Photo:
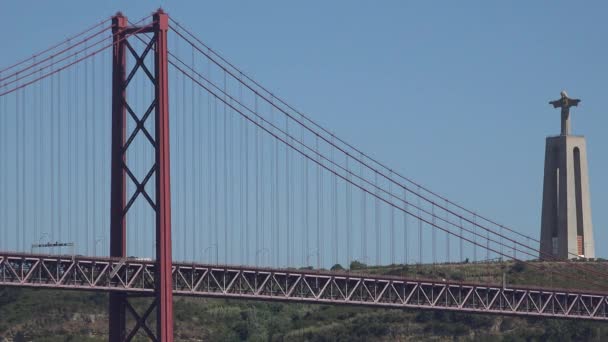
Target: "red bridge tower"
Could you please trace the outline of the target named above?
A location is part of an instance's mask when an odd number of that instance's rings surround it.
[[[127,18],[120,13],[113,17],[113,35],[112,124],[110,256],[115,257],[126,258],[126,235],[127,225],[126,216],[135,200],[143,197],[151,206],[155,212],[156,226],[155,298],[149,307],[141,316],[132,306],[126,293],[111,293],[109,307],[109,341],[118,341],[131,340],[141,327],[152,340],[161,341],[173,341],[172,276],[170,175],[168,83],[168,53],[167,44],[168,16],[160,8],[153,16],[153,22],[145,27],[129,26]],[[132,141],[139,134],[144,134],[155,151],[155,163],[143,179],[137,179],[129,167],[127,152]],[[132,110],[127,101],[127,88],[136,72],[145,72],[155,88],[154,97],[147,111],[139,116]],[[148,43],[141,55],[129,44],[128,37],[136,35]],[[155,334],[147,325],[146,320],[156,307],[156,330]],[[128,176],[136,186],[136,191],[127,202],[126,184]],[[155,199],[151,198],[146,190],[146,185],[153,176],[155,180]],[[154,54],[154,69],[152,74],[144,62],[146,55],[150,52]],[[154,136],[150,135],[144,123],[153,114],[155,125]],[[127,139],[127,113],[135,120],[136,126]],[[127,310],[137,322],[134,327],[127,329],[126,322]],[[127,74],[127,51],[134,57],[135,65]]]

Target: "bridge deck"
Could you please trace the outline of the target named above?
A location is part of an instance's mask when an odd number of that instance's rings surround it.
[[[177,295],[330,304],[360,305],[377,307],[431,309],[510,315],[550,317],[597,320],[608,321],[608,294],[604,293],[540,288],[510,287],[454,282],[440,282],[387,276],[363,275],[339,272],[320,272],[312,270],[295,270],[179,263],[173,263],[173,293]],[[149,293],[154,291],[154,280],[155,265],[153,260],[121,259],[24,254],[0,252],[0,286],[34,287],[38,288]]]

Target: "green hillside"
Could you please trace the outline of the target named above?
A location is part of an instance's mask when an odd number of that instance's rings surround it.
[[[436,311],[414,311],[395,309],[380,309],[344,306],[310,305],[177,297],[175,302],[176,340],[188,341],[401,341],[608,341],[608,324],[578,321],[538,319],[451,313]],[[105,341],[107,337],[107,295],[97,293],[8,288],[0,288],[0,341]],[[568,285],[568,281],[554,277],[541,277],[537,269],[526,264],[497,262],[484,264],[467,264],[404,266],[399,265],[370,268],[354,263],[351,272],[391,274],[413,277],[477,281],[498,283],[504,278],[510,284],[533,283],[558,286]],[[560,263],[536,263],[548,270],[569,271],[576,274],[571,265]],[[584,266],[605,270],[606,262],[585,262]],[[141,308],[147,303],[142,299],[134,303]],[[142,335],[138,340],[146,341]]]

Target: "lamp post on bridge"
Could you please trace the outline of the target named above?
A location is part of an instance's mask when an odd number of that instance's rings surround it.
[[[76,255],[74,254],[75,248],[75,243],[73,242],[61,242],[58,241],[54,242],[50,242],[42,244],[43,243],[36,244],[32,244],[31,249],[33,254],[33,249],[36,248],[51,248],[60,247],[58,248],[65,247],[70,247],[71,249],[71,254],[72,258]]]
[[[46,232],[42,232],[39,239],[38,244],[38,245],[42,245],[42,241],[45,236],[47,237],[47,241],[48,239],[49,234]],[[33,251],[35,244],[32,244],[31,248],[31,252],[33,255]]]

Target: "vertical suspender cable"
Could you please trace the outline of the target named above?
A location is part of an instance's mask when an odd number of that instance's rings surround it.
[[[206,113],[205,109],[209,107],[204,105],[204,90],[198,86],[196,114],[199,118],[198,135],[198,144],[199,148],[198,165],[199,189],[199,199],[197,207],[197,211],[199,212],[199,219],[196,223],[196,228],[199,232],[197,241],[195,238],[196,244],[194,255],[194,259],[197,261],[204,261],[204,254],[203,250],[208,240],[205,236],[206,231],[209,227],[204,218],[210,216],[206,212],[207,196],[204,194],[209,192],[209,188],[207,187],[209,175],[206,173],[208,168],[204,168],[204,163],[203,161],[206,156],[205,141],[205,123]],[[200,73],[203,74],[204,67],[201,62],[201,69]],[[192,83],[194,87],[195,82]]]
[[[490,264],[490,241],[489,232],[487,232],[486,243],[486,270],[487,274],[489,274],[491,265]],[[489,276],[487,279],[488,283],[490,280]]]
[[[486,240],[486,260],[489,260],[490,258],[490,242],[489,231],[487,231]]]
[[[30,102],[30,118],[28,126],[28,143],[30,150],[30,157],[26,159],[26,170],[30,171],[28,175],[28,181],[26,185],[27,192],[32,194],[29,206],[33,206],[34,210],[30,208],[28,212],[30,230],[28,234],[30,239],[29,243],[34,242],[35,237],[39,236],[40,211],[38,203],[38,199],[40,195],[40,188],[38,176],[41,169],[39,164],[41,156],[41,152],[38,148],[38,142],[39,134],[38,127],[40,119],[40,92],[41,82],[37,82],[37,86],[31,88],[32,98]]]
[[[35,166],[36,174],[34,177],[35,186],[33,188],[38,189],[33,202],[36,208],[35,223],[35,232],[33,238],[38,238],[42,233],[42,209],[43,204],[41,200],[42,194],[42,176],[43,164],[42,157],[43,159],[42,142],[42,120],[43,116],[42,111],[43,106],[42,101],[42,88],[43,82],[37,82],[37,93],[35,101],[36,103],[35,117],[36,123],[31,126],[36,128],[34,132],[35,137],[34,144],[34,150],[37,151]],[[38,77],[42,75],[42,71],[39,71]],[[35,64],[35,57],[34,62]]]
[[[435,265],[437,261],[436,256],[436,229],[434,228],[436,225],[435,204],[433,201],[432,206],[431,212],[432,218],[432,223],[433,227],[431,227],[432,241],[432,259],[433,265]]]
[[[92,105],[91,111],[92,117],[92,147],[93,151],[92,180],[93,178],[92,187],[93,192],[92,201],[92,209],[93,221],[92,225],[93,229],[92,243],[94,244],[94,250],[96,247],[97,231],[97,227],[99,223],[97,219],[98,206],[97,195],[97,191],[98,183],[97,179],[98,155],[97,130],[101,127],[98,123],[96,100],[97,95],[96,86],[97,81],[96,74],[96,56],[93,54],[92,61],[92,97],[91,101]]]
[[[7,204],[8,191],[7,176],[8,170],[3,169],[0,173],[0,183],[5,191],[0,191],[0,202],[1,206],[0,208],[2,214],[0,217],[2,224],[2,241],[1,245],[4,250],[9,250],[8,235],[8,202]],[[0,139],[2,139],[2,155],[8,160],[7,148],[8,140],[7,136],[8,132],[7,126],[8,118],[8,110],[6,98],[6,97],[0,97],[0,108],[2,108],[2,112],[0,114],[0,124],[1,134]],[[39,134],[42,134],[40,130]]]
[[[308,174],[308,158],[303,158],[301,162],[302,172],[302,197],[303,195],[302,202],[304,207],[302,232],[305,248],[302,252],[302,264],[308,268],[309,264],[307,260],[309,251],[309,234],[308,217],[309,213],[308,202],[308,193],[309,189]],[[300,134],[300,142],[304,144],[304,131],[301,127]]]
[[[394,215],[394,206],[390,206],[389,211],[390,218],[389,222],[390,226],[390,262],[393,266],[395,263],[395,236]],[[392,182],[389,182],[389,192],[392,196],[393,192],[392,187]],[[389,175],[392,176],[392,171],[390,171]]]
[[[352,240],[352,188],[350,184],[351,178],[350,174],[351,173],[347,173],[348,180],[345,184],[346,208],[346,242],[347,246],[346,261],[346,267],[350,266],[352,255]],[[350,168],[349,163],[350,156],[346,154],[346,169],[350,172]]]
[[[133,211],[129,210],[129,215],[134,218],[127,228],[130,232],[131,238],[126,242],[132,249],[131,255],[141,255],[142,249],[142,241],[145,234],[148,218],[144,216],[145,210],[138,199],[133,206]],[[143,116],[142,109],[145,106],[148,83],[143,77],[137,77],[132,81],[138,83],[133,92],[127,91],[127,96],[131,96],[130,103],[135,104],[136,115],[140,121]],[[146,164],[147,160],[144,160],[148,146],[144,143],[138,141],[133,145],[133,149],[129,148],[129,152],[133,154],[133,160],[127,160],[128,166],[137,177]],[[135,45],[139,45],[138,50],[141,52],[145,45],[140,41],[135,41]],[[134,191],[137,191],[135,183],[133,185]],[[136,130],[136,125],[134,127],[128,131]],[[128,122],[132,122],[130,119]]]
[[[296,234],[295,235],[296,206],[295,195],[296,191],[295,186],[296,179],[295,175],[296,169],[294,159],[294,153],[290,150],[289,157],[289,165],[291,165],[289,172],[290,176],[289,189],[289,194],[290,200],[289,202],[291,207],[290,212],[291,213],[290,218],[291,219],[290,226],[290,236],[288,248],[289,248],[289,262],[287,266],[292,266],[291,264],[294,260],[294,254],[295,250],[294,241]],[[290,142],[292,145],[294,141],[293,137],[289,137]]]
[[[258,158],[260,154],[259,149],[260,149],[259,142],[259,130],[254,126],[255,136],[255,153],[254,157],[255,165],[255,194],[256,198],[255,203],[256,220],[255,227],[255,258],[256,266],[259,266],[260,262],[259,257],[259,242],[260,236],[259,232],[260,226],[260,203],[261,199],[260,192],[260,180],[259,165],[260,163]],[[254,101],[255,112],[258,112],[258,103],[257,94],[255,94]]]
[[[421,264],[423,263],[423,246],[422,227],[423,223],[421,219],[418,219],[418,246],[419,258],[418,263]],[[417,205],[418,209],[417,216],[421,218],[421,201],[419,196],[417,196]],[[418,187],[418,192],[420,192],[420,187]]]
[[[25,166],[27,154],[27,150],[26,139],[25,135],[28,130],[26,130],[27,120],[29,116],[28,111],[26,107],[26,103],[25,99],[27,96],[28,88],[23,88],[21,96],[21,103],[22,113],[20,138],[23,151],[21,155],[21,170],[22,174],[20,179],[21,203],[21,219],[22,225],[21,229],[22,235],[22,250],[26,252],[26,238],[27,234],[26,232],[28,225],[26,221],[26,213],[27,193],[25,187],[25,179],[27,175]]]
[[[84,120],[83,116],[84,112],[81,107],[82,102],[82,75],[83,63],[76,64],[75,87],[76,88],[75,93],[75,140],[76,142],[74,159],[79,161],[77,162],[78,167],[75,171],[76,184],[75,188],[79,190],[76,192],[75,199],[79,214],[86,210],[86,198],[83,200],[83,188],[87,185],[84,184],[85,170],[83,170],[83,160],[86,164],[86,154],[78,155],[84,150],[85,142],[85,133],[84,127],[81,127],[81,120]],[[76,229],[74,239],[80,243],[79,249],[80,253],[85,253],[84,244],[82,244],[82,229]],[[75,221],[75,225],[78,227],[86,227],[86,222],[81,222],[87,218],[83,215],[81,213]]]
[[[19,176],[18,163],[18,157],[19,153],[18,148],[18,134],[17,134],[19,126],[19,100],[18,102],[19,91],[16,91],[14,95],[14,101],[15,101],[13,110],[14,120],[11,121],[16,125],[11,138],[12,141],[14,138],[14,143],[17,147],[12,149],[14,159],[12,164],[14,165],[14,179],[15,179],[12,183],[15,189],[14,206],[11,211],[9,208],[9,213],[12,212],[13,219],[11,223],[15,225],[16,231],[14,236],[11,236],[11,240],[14,239],[15,247],[14,247],[18,252],[21,247],[19,242],[20,238],[19,229],[18,215],[15,214],[18,213],[18,208],[19,196],[16,185],[17,184],[16,180],[17,180]],[[10,245],[13,246],[12,242]]]
[[[275,196],[274,200],[275,216],[275,232],[276,236],[275,241],[276,245],[275,246],[276,251],[275,255],[279,256],[280,236],[280,200],[279,195],[280,197],[279,167],[279,162],[280,158],[278,141],[276,139],[274,140],[275,146],[274,145],[275,151],[275,165],[274,186]],[[274,111],[272,107],[270,108],[272,115],[274,120]],[[289,253],[287,245],[285,245],[286,253]],[[278,266],[278,259],[277,264]]]
[[[264,203],[266,203],[265,198],[265,164],[266,166],[265,157],[265,145],[264,134],[260,130],[262,129],[256,129],[258,136],[260,140],[260,164],[259,162],[260,170],[259,184],[260,196],[260,204],[259,208],[260,212],[260,242],[259,251],[262,264],[265,263],[264,256],[267,251],[265,248],[265,233],[266,229],[265,214],[265,210]],[[256,105],[256,113],[259,112],[259,109]],[[260,125],[263,125],[263,123],[260,119]]]
[[[213,144],[212,134],[214,129],[213,122],[213,109],[212,100],[214,99],[211,94],[207,91],[207,162],[207,216],[208,242],[213,241],[213,233],[214,229],[212,212],[213,204],[212,190],[213,186],[213,180],[212,176],[213,172],[213,166],[214,166],[212,157],[213,155],[212,142]],[[209,79],[211,79],[211,75],[210,66],[211,62],[207,59],[207,74]],[[204,244],[200,248],[208,248]],[[206,257],[204,249],[203,254],[203,258]]]
[[[234,132],[234,114],[232,109],[229,109],[229,128],[228,132],[229,136],[228,140],[229,144],[229,151],[228,166],[230,178],[229,177],[230,197],[230,201],[229,230],[229,236],[230,240],[229,247],[229,253],[230,259],[226,262],[234,263],[236,259],[236,232],[236,205],[235,207],[236,198],[235,194],[236,182],[234,167],[234,158],[236,154],[234,150],[236,145],[236,138]]]
[[[101,235],[100,248],[103,256],[109,255],[106,247],[107,239],[108,219],[109,215],[104,214],[109,212],[109,198],[107,189],[109,189],[109,166],[110,150],[108,146],[109,139],[102,139],[103,143],[103,161],[101,170],[104,170],[102,200],[103,202],[101,220],[104,231]],[[111,136],[108,134],[106,135],[109,122],[106,118],[110,116],[105,115],[106,113],[110,113],[108,106],[111,102],[108,94],[108,90],[110,87],[108,80],[110,72],[106,62],[110,60],[109,50],[105,50],[102,56],[102,76],[102,96],[103,102],[102,109],[103,117],[102,125],[104,129],[104,136]]]
[[[321,242],[321,231],[322,209],[322,170],[320,164],[318,164],[317,169],[317,175],[316,179],[317,185],[317,189],[316,193],[317,197],[317,243],[316,249],[317,253],[317,269],[321,269],[321,262],[320,258],[322,249]],[[315,142],[315,147],[317,154],[317,159],[319,159],[318,155],[319,149],[319,138],[317,134]]]
[[[278,197],[278,166],[279,162],[278,153],[278,148],[276,139],[273,139],[270,146],[271,149],[270,154],[270,205],[270,244],[273,251],[272,256],[273,264],[278,266],[279,258],[279,236],[277,236],[277,232],[278,220],[275,222],[275,215],[278,214],[278,209],[275,208]],[[274,112],[271,107],[270,112],[270,118],[271,122],[275,122],[275,117]]]
[[[407,190],[403,189],[403,197],[405,204],[405,209],[403,213],[404,237],[404,259],[403,264],[407,265],[409,260],[408,259],[408,216],[406,212],[409,210],[407,202]]]
[[[85,253],[89,253],[90,229],[90,204],[90,191],[89,172],[90,168],[89,166],[90,162],[89,145],[90,143],[88,138],[89,134],[89,76],[88,72],[89,60],[84,61],[84,81],[85,85],[84,90],[84,109],[83,113],[85,126],[83,140],[84,147],[85,169],[84,175],[85,183],[85,198],[84,202],[85,210],[85,240],[84,244],[85,248]]]
[[[29,202],[28,192],[26,186],[26,176],[29,181],[27,164],[29,154],[28,149],[29,143],[25,143],[30,141],[29,135],[31,131],[30,124],[32,117],[31,107],[28,108],[30,101],[26,102],[26,98],[30,99],[28,88],[24,88],[22,94],[23,95],[21,99],[22,103],[23,113],[21,132],[21,142],[23,145],[23,153],[21,163],[22,163],[21,168],[24,176],[21,179],[21,191],[23,192],[22,201],[22,210],[21,214],[22,216],[23,228],[22,232],[23,236],[23,250],[27,251],[27,242],[26,237],[32,234],[29,231],[31,225],[30,220],[31,215],[26,215],[26,206]]]
[[[275,212],[274,207],[274,201],[275,189],[274,185],[276,176],[275,175],[275,149],[274,142],[272,139],[269,144],[269,178],[270,180],[268,184],[269,190],[269,200],[268,204],[269,212],[269,225],[268,229],[263,223],[262,228],[264,230],[269,229],[270,232],[269,237],[269,250],[271,250],[268,261],[271,265],[275,265],[278,263],[278,259],[277,255],[278,251],[275,247],[275,240],[277,240],[275,236],[275,227],[274,216]],[[271,110],[270,120],[274,122],[274,114]],[[266,210],[266,205],[263,204],[262,210]],[[262,185],[262,191],[265,191],[265,187],[266,186]],[[276,160],[277,165],[279,160]]]
[[[0,225],[1,231],[6,233],[7,229],[4,221],[6,217],[5,208],[5,195],[7,191],[4,179],[6,173],[6,169],[0,169],[0,187],[5,190],[0,192]],[[5,143],[6,111],[4,107],[5,98],[0,96],[0,154],[6,158]],[[2,233],[0,243],[0,249],[4,250],[8,250],[6,237]],[[0,80],[2,77],[2,71],[0,71]],[[3,167],[6,167],[4,163]]]
[[[286,202],[286,240],[287,258],[287,262],[290,266],[290,252],[289,244],[291,236],[290,237],[291,226],[290,221],[291,217],[290,196],[290,176],[289,153],[289,148],[285,147],[285,184],[286,196],[285,194]],[[289,128],[289,118],[285,115],[285,130],[286,134],[285,138],[288,142]]]
[[[24,198],[25,194],[22,190],[22,182],[24,177],[23,160],[25,152],[25,145],[23,139],[23,128],[25,125],[25,114],[23,97],[25,97],[25,87],[17,92],[18,96],[15,98],[18,105],[17,116],[18,114],[18,123],[16,133],[17,154],[16,158],[18,174],[16,178],[16,189],[18,193],[17,200],[18,204],[16,214],[18,222],[17,228],[18,242],[17,246],[21,251],[25,252],[25,233],[24,231],[26,226],[24,220]]]
[[[197,261],[204,256],[200,255],[201,250],[204,246],[204,227],[203,219],[204,215],[203,206],[203,195],[205,192],[203,177],[203,153],[204,155],[203,133],[204,129],[203,124],[203,92],[202,88],[198,87],[197,96],[197,107],[196,107],[199,126],[197,135],[198,139],[197,146],[199,146],[198,167],[198,171],[199,187],[197,205],[198,219],[196,222],[196,228],[199,232],[198,236],[198,240],[194,239],[198,248],[195,247],[194,258]]]
[[[503,249],[503,228],[504,227],[500,226],[500,254],[501,254],[500,258],[502,261]]]
[[[239,170],[239,216],[240,220],[239,229],[239,261],[241,265],[245,265],[244,242],[244,228],[246,223],[245,218],[245,214],[244,203],[246,203],[244,187],[245,177],[246,176],[243,164],[244,164],[243,156],[245,123],[243,117],[238,118],[239,126],[239,132],[238,136],[239,140],[239,160],[238,164]],[[239,80],[239,102],[243,104],[243,90],[241,80]]]
[[[446,234],[446,262],[450,263],[449,262],[451,261],[450,254],[450,234]],[[446,207],[445,214],[445,218],[446,222],[447,222],[449,218],[449,214],[447,210],[449,205],[449,201],[446,200],[445,203],[445,209]],[[449,227],[445,227],[448,229],[449,229]]]
[[[0,174],[0,183],[3,189],[7,189],[0,192],[0,197],[1,205],[0,209],[2,214],[0,218],[2,225],[2,240],[0,244],[4,250],[9,250],[10,245],[8,233],[9,229],[8,217],[9,213],[8,202],[8,165],[4,163],[2,171]],[[0,99],[0,104],[2,111],[0,114],[1,132],[2,148],[1,153],[7,160],[9,159],[8,154],[9,151],[7,147],[9,139],[8,136],[9,131],[7,126],[9,121],[8,104],[8,100],[7,96],[2,96]]]
[[[361,257],[362,261],[367,259],[367,231],[366,233],[367,227],[367,202],[366,204],[367,192],[361,192],[361,216],[362,214],[361,223],[361,253],[362,253]],[[364,168],[363,164],[359,162],[360,170],[360,177],[364,176],[363,172]]]
[[[280,223],[280,206],[279,189],[280,185],[279,178],[279,146],[278,141],[274,138],[274,154],[275,158],[274,165],[274,184],[273,188],[274,192],[274,202],[270,204],[274,207],[274,230],[273,237],[275,242],[274,247],[275,251],[274,255],[276,256],[275,265],[279,266],[278,265],[279,261],[280,241],[280,235],[279,231]],[[275,118],[273,107],[270,108],[273,122]],[[287,247],[286,252],[288,253]]]
[[[57,76],[57,116],[56,120],[57,126],[57,172],[56,176],[57,184],[57,207],[58,237],[59,241],[63,242],[62,206],[63,201],[62,190],[62,166],[63,162],[62,158],[63,154],[62,142],[63,136],[62,128],[63,124],[62,93],[61,77],[62,73],[58,73]]]
[[[339,255],[338,232],[338,213],[337,215],[338,208],[337,183],[337,179],[336,175],[332,172],[332,214],[333,218],[332,222],[333,230],[333,245],[334,259],[333,263],[338,265],[339,258],[338,260]],[[334,152],[334,148],[331,147],[331,157],[332,162],[335,162]],[[333,143],[333,135],[332,137],[332,145]]]
[[[55,109],[55,102],[54,79],[55,79],[54,75],[50,77],[51,90],[50,88],[50,114],[49,118],[50,142],[50,151],[49,155],[50,161],[50,173],[51,173],[49,181],[50,187],[50,201],[49,206],[51,209],[51,238],[53,239],[57,237],[55,229],[55,215],[56,211],[55,192],[54,181],[55,175],[55,162],[54,153],[55,149],[54,142],[55,144],[54,132]]]
[[[219,214],[218,209],[219,196],[218,187],[218,170],[219,166],[218,161],[218,133],[219,129],[218,116],[217,99],[218,98],[214,97],[214,160],[214,175],[213,179],[214,187],[214,201],[213,199],[214,207],[214,244],[216,252],[216,256],[218,254],[219,244],[219,222],[218,218]],[[216,263],[220,262],[216,258]]]
[[[476,262],[478,261],[477,256],[477,244],[476,240],[477,235],[476,232],[476,215],[474,214],[472,219],[473,223],[473,261]]]
[[[227,84],[226,73],[224,70],[223,77],[224,94],[223,107],[223,172],[222,176],[223,180],[223,217],[224,239],[224,264],[228,263],[229,248],[228,237],[229,236],[228,231],[228,182],[227,178],[228,174],[227,169],[227,155],[228,151],[227,142],[227,98],[226,100]]]
[[[9,250],[8,245],[8,225],[7,192],[8,192],[6,179],[8,170],[5,170],[6,164],[5,164],[0,175],[0,185],[5,191],[0,191],[0,224],[2,224],[2,241],[0,241],[0,247],[4,250]],[[7,149],[7,114],[6,99],[4,96],[0,98],[0,107],[2,110],[0,113],[0,125],[1,153],[8,160]],[[0,77],[2,77],[2,73],[0,71]]]
[[[19,138],[18,134],[20,125],[20,105],[19,96],[20,90],[17,90],[14,95],[14,111],[13,109],[15,127],[12,139],[15,147],[13,149],[13,160],[12,164],[14,168],[13,185],[15,190],[14,201],[14,209],[11,210],[14,216],[14,228],[15,226],[14,245],[16,250],[21,252],[21,246],[20,221],[19,208],[20,200],[18,188],[20,174],[19,165],[19,157],[20,153],[19,150]]]
[[[285,266],[290,267],[296,266],[297,260],[297,247],[296,242],[298,239],[298,226],[297,220],[300,212],[296,207],[298,203],[297,197],[298,189],[296,184],[300,184],[302,182],[298,178],[299,169],[298,164],[299,159],[297,153],[294,157],[294,153],[289,153],[289,164],[291,165],[290,172],[290,182],[289,187],[290,187],[291,223],[291,238],[288,245],[290,262]],[[298,131],[299,126],[295,124],[295,128],[291,128],[293,135],[288,139],[292,144],[300,139],[294,139]]]
[[[376,234],[375,235],[376,247],[375,251],[376,255],[376,264],[378,267],[381,263],[381,233],[380,202],[378,197],[380,194],[378,188],[378,172],[375,172],[374,177],[374,184],[376,188],[375,192],[376,194],[374,201],[375,205],[374,207],[375,229]]]
[[[186,136],[186,93],[186,77],[182,73],[181,92],[181,109],[178,109],[178,118],[181,123],[181,138],[180,155],[182,176],[180,181],[181,187],[181,210],[182,214],[181,221],[181,225],[183,240],[182,258],[186,261],[188,236],[187,231],[188,226],[187,219],[187,190],[188,185],[187,170],[188,166]],[[179,53],[177,48],[175,53]],[[177,47],[179,46],[176,42]]]
[[[244,136],[245,164],[245,202],[244,200],[245,210],[245,253],[247,264],[250,256],[249,246],[250,248],[250,240],[249,233],[250,229],[249,208],[250,208],[249,201],[250,196],[249,191],[249,181],[250,177],[249,170],[249,145],[250,147],[249,138],[249,124],[246,122],[244,122]]]
[[[20,234],[22,229],[21,218],[21,197],[23,194],[18,190],[22,174],[20,168],[21,148],[24,146],[20,144],[19,136],[22,116],[21,113],[21,103],[20,98],[21,90],[17,90],[15,97],[15,117],[16,121],[15,142],[16,147],[15,150],[15,159],[14,163],[15,167],[15,178],[16,200],[16,208],[15,212],[16,224],[16,249],[23,251],[23,245],[21,241],[22,234]]]
[[[459,258],[460,262],[462,262],[464,261],[463,254],[463,226],[462,217],[460,217],[460,221],[459,224],[460,228],[459,241]]]
[[[199,221],[199,216],[196,209],[198,205],[197,194],[199,193],[197,185],[197,181],[200,177],[195,177],[197,170],[200,175],[200,170],[198,167],[198,162],[195,170],[195,147],[200,148],[200,144],[194,142],[199,135],[195,136],[195,99],[194,82],[189,81],[191,93],[191,106],[190,110],[191,124],[191,131],[190,138],[193,140],[190,142],[191,148],[191,170],[192,186],[190,187],[191,195],[191,227],[193,236],[190,237],[192,245],[192,260],[196,260],[196,246],[197,240],[196,236],[198,230],[196,225]],[[192,67],[195,68],[194,50],[191,46]]]
[[[72,189],[74,160],[73,158],[72,151],[74,143],[73,138],[75,131],[73,128],[73,110],[72,106],[75,98],[74,93],[74,83],[73,81],[74,69],[67,71],[67,102],[67,125],[68,129],[66,134],[67,144],[66,148],[67,150],[67,183],[66,199],[68,210],[68,216],[66,220],[67,232],[67,241],[74,242],[72,233],[73,223],[73,216],[74,211],[68,209],[73,208],[73,196]]]

